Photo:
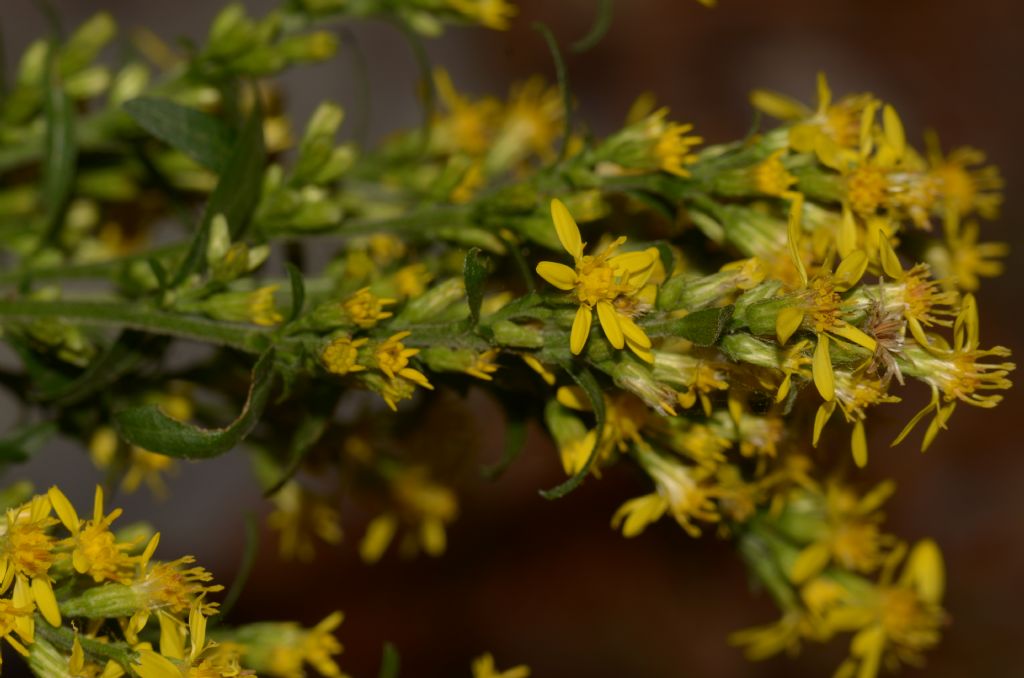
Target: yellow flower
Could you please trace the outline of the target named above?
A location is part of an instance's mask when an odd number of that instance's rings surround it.
[[[517,8],[505,0],[447,0],[448,5],[468,18],[488,28],[499,30],[508,30],[509,22],[518,12]]]
[[[47,494],[58,517],[72,535],[66,542],[72,547],[71,561],[75,571],[91,576],[97,583],[107,580],[124,584],[130,582],[134,571],[135,559],[128,554],[133,545],[129,543],[117,543],[115,536],[110,530],[110,525],[122,513],[120,508],[104,516],[102,487],[97,486],[95,492],[93,518],[88,521],[81,521],[72,504],[57,487],[53,485]]]
[[[791,580],[798,584],[810,581],[832,562],[846,570],[869,573],[878,568],[883,562],[884,547],[892,543],[892,539],[881,533],[879,525],[885,517],[880,510],[881,506],[893,493],[895,486],[890,480],[882,483],[859,499],[851,489],[835,482],[828,484],[824,497],[811,495],[807,498],[815,505],[823,505],[824,514],[814,541],[803,549],[793,562],[789,574]]]
[[[824,72],[817,75],[818,107],[814,112],[803,104],[784,95],[764,90],[755,90],[751,95],[751,102],[755,107],[773,117],[786,121],[794,121],[788,132],[789,146],[801,153],[815,153],[823,138],[842,149],[853,149],[859,145],[861,124],[864,110],[878,103],[872,94],[860,94],[843,97],[833,104],[833,98]]]
[[[403,554],[412,554],[421,548],[430,556],[440,556],[446,548],[445,524],[454,520],[457,512],[457,503],[455,495],[449,488],[430,480],[425,469],[420,466],[400,471],[392,480],[391,491],[397,510],[383,513],[370,522],[360,546],[360,555],[364,562],[373,563],[380,559],[392,541],[400,522],[406,522],[411,529],[401,546]]]
[[[416,298],[424,293],[433,276],[424,264],[417,263],[403,267],[394,273],[394,284],[400,296],[408,298]]]
[[[863,275],[869,261],[862,250],[855,250],[840,263],[834,274],[824,270],[808,281],[801,262],[793,244],[794,234],[791,229],[791,253],[804,282],[802,288],[797,291],[793,304],[782,309],[776,318],[776,332],[780,343],[784,345],[795,332],[802,327],[815,333],[817,340],[812,363],[812,373],[814,382],[824,400],[831,401],[835,394],[834,378],[829,348],[830,338],[850,341],[874,353],[877,345],[875,340],[853,325],[843,319],[844,305],[840,293],[855,285]]]
[[[755,187],[762,193],[773,196],[791,196],[791,188],[797,181],[796,177],[789,173],[781,161],[781,157],[785,153],[785,149],[780,149],[771,153],[768,158],[755,165],[752,171]]]
[[[403,331],[393,335],[376,346],[374,353],[377,368],[389,378],[393,380],[400,377],[425,388],[431,388],[426,376],[414,369],[409,367],[409,359],[419,353],[419,349],[406,348],[401,340],[411,335],[410,331]]]
[[[887,667],[895,669],[902,663],[919,666],[924,663],[923,652],[934,647],[940,639],[940,628],[947,619],[941,606],[945,585],[945,576],[941,553],[933,540],[922,540],[915,545],[904,563],[902,573],[897,581],[891,582],[892,573],[906,548],[896,550],[890,558],[878,585],[847,591],[843,600],[825,613],[825,624],[835,631],[856,631],[850,643],[850,658],[843,662],[836,674],[841,677],[876,678],[884,660]]]
[[[308,674],[304,666],[305,662],[312,665],[319,674],[328,678],[343,678],[343,673],[333,657],[342,652],[343,648],[334,633],[345,617],[340,611],[334,611],[314,627],[307,629],[291,622],[268,622],[245,625],[229,637],[240,642],[245,663],[259,673],[284,678],[303,678]]]
[[[868,374],[866,370],[858,369],[853,372],[843,371],[833,371],[834,391],[834,398],[823,403],[819,406],[815,419],[812,442],[816,448],[823,429],[838,405],[847,422],[853,423],[851,442],[853,458],[858,467],[866,466],[868,455],[867,438],[864,426],[867,407],[875,404],[900,402],[900,398],[886,394],[886,383],[879,379]]]
[[[275,304],[274,294],[280,285],[270,285],[256,289],[248,295],[248,319],[255,324],[263,326],[271,326],[279,324],[283,319]]]
[[[477,355],[476,360],[473,365],[465,370],[466,373],[481,380],[489,381],[493,380],[492,374],[498,370],[498,365],[493,361],[500,353],[499,349],[490,349]]]
[[[499,102],[491,98],[485,98],[478,101],[472,101],[458,92],[455,88],[448,73],[443,69],[439,68],[434,70],[434,81],[440,103],[448,114],[436,116],[430,142],[441,151],[447,153],[463,153],[473,156],[480,156],[486,153],[493,139],[501,107]]]
[[[213,575],[200,566],[191,566],[196,560],[191,556],[184,556],[172,562],[156,562],[151,560],[159,541],[160,533],[156,533],[149,541],[144,551],[138,558],[138,568],[136,576],[131,586],[139,600],[142,616],[148,615],[150,610],[164,610],[173,614],[178,614],[198,604],[203,614],[212,615],[216,610],[218,604],[204,601],[205,594],[223,590],[223,585],[210,585]]]
[[[200,600],[190,607],[188,627],[190,642],[189,654],[185,657],[183,631],[178,620],[161,614],[161,629],[160,652],[143,647],[138,650],[138,663],[132,666],[139,678],[233,678],[252,673],[241,669],[236,659],[230,654],[218,652],[214,643],[206,638],[207,621]]]
[[[980,229],[977,221],[969,221],[947,234],[946,247],[936,247],[929,251],[929,256],[936,266],[953,280],[960,289],[971,292],[979,289],[981,277],[996,277],[1003,274],[1006,265],[1000,260],[1009,254],[1009,245],[1001,242],[992,242],[978,243]]]
[[[958,223],[962,217],[975,213],[986,219],[997,219],[1003,198],[1001,191],[1005,185],[997,167],[992,165],[971,168],[985,163],[986,157],[982,151],[969,147],[956,148],[947,155],[943,154],[936,133],[926,134],[926,140],[929,174],[935,181],[941,197],[941,203],[946,212],[946,218]]]
[[[379,298],[370,291],[368,286],[360,289],[343,302],[343,309],[354,324],[363,329],[368,329],[374,327],[378,321],[392,316],[391,312],[384,311],[382,307],[396,303],[394,299]]]
[[[644,469],[655,483],[656,489],[654,493],[629,500],[617,510],[612,519],[612,525],[616,530],[621,526],[624,537],[638,536],[650,523],[660,519],[667,511],[687,533],[694,537],[700,536],[701,529],[694,521],[718,522],[719,514],[708,489],[699,483],[691,470],[677,461],[661,455],[643,445],[636,448],[637,457]]]
[[[654,270],[654,262],[659,256],[654,247],[644,251],[615,255],[616,250],[626,239],[620,237],[598,255],[584,255],[581,237],[578,227],[563,203],[555,198],[551,204],[552,217],[558,237],[563,247],[574,259],[576,270],[555,262],[541,262],[536,269],[539,275],[557,288],[573,292],[579,305],[571,330],[570,347],[574,354],[581,353],[588,338],[595,307],[602,329],[610,344],[618,350],[627,345],[639,356],[650,361],[651,340],[627,313],[622,313],[616,303],[622,297],[631,298],[641,291]]]
[[[690,172],[683,166],[694,163],[698,157],[691,152],[693,147],[703,142],[702,136],[685,136],[694,129],[692,124],[681,124],[664,120],[668,113],[668,108],[663,108],[650,115],[645,123],[649,133],[655,141],[652,151],[652,155],[658,167],[664,171],[680,177],[690,177]]]
[[[16,587],[12,599],[0,599],[0,636],[4,639],[20,654],[27,657],[29,653],[25,646],[34,643],[34,624],[32,620],[33,606],[27,587]]]
[[[120,486],[125,492],[133,493],[144,481],[156,497],[166,497],[167,489],[162,475],[176,469],[176,460],[166,455],[154,453],[133,445],[128,447],[123,460],[128,466]],[[119,439],[113,428],[108,426],[101,426],[94,431],[89,444],[90,456],[96,466],[101,469],[109,468],[115,462],[122,463],[118,457]],[[174,416],[179,420],[190,418]]]
[[[353,372],[365,370],[364,366],[358,364],[358,353],[360,348],[367,343],[369,339],[363,338],[354,340],[347,336],[341,336],[332,340],[321,352],[321,360],[328,371],[334,374],[343,375]]]
[[[562,130],[562,123],[565,115],[562,98],[557,88],[547,86],[543,77],[535,75],[524,82],[513,85],[503,112],[499,131],[488,153],[487,167],[502,169],[513,165],[531,154],[538,156],[545,162],[554,159],[553,143]]]
[[[1009,372],[1015,369],[1015,364],[1010,362],[985,363],[982,359],[991,357],[1006,358],[1012,354],[1008,348],[998,346],[985,350],[980,349],[977,304],[972,294],[966,294],[963,299],[954,327],[954,343],[950,349],[939,351],[908,345],[904,352],[907,364],[902,371],[930,385],[933,395],[928,405],[916,414],[892,444],[896,445],[903,440],[924,417],[934,411],[935,416],[925,434],[921,450],[926,449],[951,416],[958,401],[984,408],[993,408],[1001,402],[1002,396],[987,391],[1008,389],[1012,384],[1008,378]]]
[[[304,562],[311,562],[315,555],[314,537],[328,544],[339,544],[342,538],[342,530],[338,511],[327,502],[307,491],[297,481],[289,481],[271,498],[276,508],[267,518],[267,523],[270,528],[280,533],[278,546],[280,555],[287,560],[296,558]]]
[[[531,674],[530,668],[524,665],[520,665],[507,669],[501,671],[497,670],[493,656],[488,652],[473,661],[472,668],[473,678],[528,678]]]
[[[21,587],[25,601],[34,603],[48,623],[54,626],[61,626],[61,618],[49,573],[56,558],[56,540],[47,533],[58,521],[51,517],[51,504],[47,495],[36,495],[27,504],[7,510],[5,530],[0,535],[0,592],[5,592],[16,579],[16,590]]]

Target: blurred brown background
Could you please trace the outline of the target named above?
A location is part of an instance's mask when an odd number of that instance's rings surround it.
[[[708,536],[697,542],[666,521],[632,541],[611,532],[607,522],[618,503],[640,491],[635,477],[624,470],[587,485],[561,502],[547,503],[535,491],[558,482],[560,473],[549,445],[535,431],[525,457],[496,485],[478,483],[465,497],[444,558],[407,563],[391,556],[373,569],[359,563],[352,548],[361,533],[355,513],[345,546],[311,566],[282,565],[267,543],[235,618],[297,617],[312,623],[336,607],[345,610],[343,668],[358,677],[375,676],[382,642],[392,640],[401,651],[404,677],[469,676],[469,659],[485,650],[494,651],[500,666],[528,662],[538,677],[828,676],[846,650],[844,643],[806,648],[800,659],[749,664],[724,641],[730,630],[775,619],[771,604],[748,591],[744,570],[729,545]],[[1008,181],[1004,215],[983,234],[1013,244],[1007,275],[986,285],[980,295],[984,344],[1004,344],[1024,356],[1021,264],[1024,168],[1024,3],[1007,0],[773,0],[722,0],[714,11],[687,0],[619,0],[611,30],[601,45],[585,55],[569,55],[570,78],[583,115],[599,133],[615,128],[638,92],[650,89],[711,142],[738,138],[749,126],[748,90],[763,85],[813,102],[815,72],[826,70],[836,94],[869,89],[897,107],[915,144],[926,125],[938,129],[946,147],[969,143],[987,150]],[[891,474],[901,486],[889,509],[889,529],[909,539],[934,536],[947,557],[952,624],[921,676],[1024,676],[1022,605],[1024,601],[1024,462],[1018,443],[1024,390],[1016,388],[994,412],[961,407],[927,456],[910,444],[889,450],[886,444],[909,416],[895,407],[870,419],[873,459],[858,479],[867,486]],[[192,552],[228,583],[241,549],[241,517],[247,510],[266,511],[242,458],[233,455],[181,472],[166,504],[141,495],[125,500],[128,516],[151,518],[164,532],[163,553]],[[502,92],[511,80],[552,69],[545,46],[529,22],[545,20],[564,45],[586,34],[594,10],[591,0],[522,1],[520,16],[508,33],[453,29],[428,47],[433,61],[450,69],[456,83],[475,93]],[[417,123],[415,72],[408,48],[393,26],[372,22],[353,28],[371,62],[373,135]],[[124,27],[145,24],[169,39],[180,34],[199,39],[221,3],[208,0],[164,2],[64,0],[56,3],[69,26],[99,9],[109,9]],[[324,97],[353,102],[352,68],[344,57],[285,79],[299,121]],[[86,503],[98,476],[80,453],[67,447],[50,449],[18,476],[72,484],[71,498]],[[0,0],[8,60],[45,28],[27,0]],[[489,454],[497,454],[499,422],[487,418],[479,433]],[[909,411],[927,396],[919,387],[906,396]],[[269,2],[246,2],[256,12],[268,8]]]

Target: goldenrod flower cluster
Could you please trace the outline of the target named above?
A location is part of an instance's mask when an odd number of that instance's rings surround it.
[[[192,675],[228,677],[260,673],[291,678],[305,675],[303,663],[311,664],[324,676],[341,676],[334,658],[342,649],[332,633],[342,619],[337,611],[311,630],[289,622],[207,630],[207,618],[218,613],[218,604],[211,598],[224,587],[212,583],[212,575],[187,555],[172,561],[155,560],[160,533],[146,535],[136,530],[119,531],[114,525],[122,510],[105,511],[103,490],[97,486],[91,516],[83,519],[57,486],[6,509],[6,524],[0,535],[0,568],[4,572],[0,602],[0,630],[7,643],[26,659],[34,673],[41,676],[73,675],[82,676],[164,678]]]
[[[982,240],[982,222],[998,216],[1003,181],[976,148],[943,151],[933,134],[918,151],[894,107],[870,93],[835,96],[822,73],[814,106],[766,90],[752,93],[752,105],[780,123],[735,142],[710,144],[644,94],[618,130],[601,138],[574,115],[572,94],[536,75],[512,86],[506,99],[462,93],[445,70],[423,63],[424,122],[373,147],[338,140],[346,110],[324,101],[298,133],[272,78],[288,67],[329,58],[337,46],[326,22],[386,16],[417,35],[434,36],[449,22],[505,29],[517,12],[506,0],[292,0],[258,20],[233,4],[218,14],[204,43],[180,54],[146,31],[137,34],[142,62],[111,72],[98,55],[116,27],[101,13],[65,40],[33,43],[0,110],[0,221],[26,225],[0,246],[11,266],[0,272],[0,331],[24,367],[10,382],[50,421],[23,426],[9,439],[20,459],[58,430],[87,444],[94,462],[129,492],[144,483],[162,494],[177,459],[206,459],[243,446],[272,505],[268,519],[283,557],[309,560],[353,534],[361,560],[443,554],[483,437],[500,435],[493,421],[505,420],[506,456],[482,469],[492,479],[516,460],[530,421],[543,423],[554,445],[547,469],[564,482],[543,494],[554,500],[623,463],[641,479],[607,520],[623,536],[634,539],[659,520],[675,522],[687,539],[709,534],[728,540],[781,610],[778,622],[732,635],[753,660],[846,635],[851,648],[837,675],[870,678],[884,668],[921,663],[945,627],[943,556],[931,539],[910,544],[886,531],[882,509],[896,485],[887,480],[866,491],[842,467],[864,468],[880,450],[870,433],[876,410],[916,390],[931,396],[892,443],[912,438],[926,450],[950,424],[957,407],[993,408],[1010,385],[1010,350],[983,342],[976,288],[1001,271],[1005,245]],[[338,677],[337,612],[310,629],[287,622],[208,628],[219,586],[189,557],[156,562],[157,537],[122,537],[98,489],[91,517],[83,520],[59,489],[8,507],[0,536],[0,633],[40,676],[301,675],[306,667]],[[181,203],[202,214],[170,244],[150,248],[157,224],[191,214]],[[471,665],[476,678],[523,678],[525,664],[501,671],[487,653]],[[184,368],[174,359],[181,340],[210,347]],[[70,280],[101,279],[99,293],[83,294]],[[60,162],[60,140],[75,137],[74,151]]]

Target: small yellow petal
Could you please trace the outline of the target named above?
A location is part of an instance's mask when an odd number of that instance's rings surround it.
[[[551,203],[551,212],[557,235],[564,249],[576,260],[582,258],[582,243],[579,228],[565,205],[559,199],[553,199]]]
[[[608,260],[609,265],[617,269],[624,270],[631,275],[645,270],[653,265],[655,257],[652,257],[650,250],[640,251],[629,252],[613,257]]]
[[[872,352],[876,351],[877,345],[876,340],[866,334],[862,331],[855,327],[846,323],[844,323],[834,328],[830,331]]]
[[[819,573],[829,562],[831,555],[829,544],[822,542],[817,542],[811,544],[798,554],[793,563],[790,573],[790,580],[797,584],[803,583]]]
[[[828,84],[826,75],[823,71],[819,71],[817,75],[818,110],[823,112],[831,106],[832,94]]]
[[[80,521],[76,511],[65,495],[55,485],[48,490],[47,495],[54,509],[62,523],[74,534],[78,534]]]
[[[41,614],[48,623],[55,627],[61,626],[61,616],[51,583],[43,576],[38,576],[33,578],[31,583],[31,587],[33,598]]]
[[[575,316],[571,331],[570,340],[570,348],[572,353],[577,355],[581,353],[586,343],[589,336],[592,320],[592,312],[590,308],[582,304],[578,309]]]
[[[933,604],[940,604],[944,595],[945,581],[945,570],[941,553],[935,542],[930,539],[924,539],[917,543],[912,549],[908,557],[901,580],[905,584],[913,584],[923,601]]]
[[[863,468],[867,465],[868,452],[865,428],[862,421],[857,421],[854,426],[851,441],[851,445],[854,462],[858,468]]]
[[[382,514],[369,523],[359,549],[360,557],[365,563],[372,564],[379,560],[390,544],[398,527],[396,518],[390,514]]]
[[[796,267],[802,283],[806,285],[808,279],[805,267],[800,254],[799,245],[802,233],[802,218],[804,198],[802,194],[796,193],[791,203],[789,214],[787,231],[789,251],[795,267]]]
[[[545,280],[557,288],[564,290],[571,290],[575,286],[577,279],[577,274],[573,269],[565,265],[554,262],[544,261],[539,263],[536,268],[536,272]]]
[[[592,411],[592,406],[588,397],[584,391],[578,387],[562,386],[556,392],[556,400],[563,406],[579,411]]]
[[[619,323],[618,315],[615,311],[613,306],[608,301],[600,301],[597,305],[597,311],[599,320],[602,328],[609,342],[614,348],[619,349],[624,348],[624,336]]]
[[[795,331],[799,328],[803,321],[805,314],[803,310],[797,307],[786,307],[779,312],[776,319],[776,332],[780,344],[785,345]]]
[[[758,89],[750,93],[750,102],[753,107],[774,118],[786,121],[808,117],[811,113],[807,106],[785,95],[771,91]]]
[[[837,291],[843,291],[850,288],[858,282],[866,270],[869,262],[867,255],[863,250],[854,250],[841,261],[834,275],[835,287]]]
[[[904,128],[900,119],[893,107],[889,105],[885,105],[883,112],[883,130],[886,141],[894,155],[896,159],[902,158],[905,151],[906,145]]]
[[[821,334],[818,339],[813,358],[812,370],[814,383],[823,399],[830,402],[835,397],[834,382],[834,376],[829,349],[829,341],[827,335]]]
[[[812,438],[812,446],[817,447],[822,431],[835,410],[835,401],[831,400],[821,404],[816,413]]]
[[[643,330],[632,319],[627,316],[619,314],[618,318],[620,327],[627,340],[643,348],[650,348],[652,344],[650,339]]]

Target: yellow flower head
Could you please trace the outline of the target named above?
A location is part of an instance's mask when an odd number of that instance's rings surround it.
[[[447,4],[453,9],[483,26],[496,30],[507,30],[511,19],[518,13],[517,8],[505,0],[447,0]]]
[[[201,612],[208,616],[216,612],[217,604],[205,601],[204,594],[223,590],[223,585],[210,585],[213,575],[201,566],[192,566],[196,559],[191,556],[185,556],[170,562],[160,562],[150,561],[159,541],[159,532],[150,539],[142,555],[138,557],[139,567],[132,587],[139,599],[143,610],[165,610],[174,614],[189,610],[198,602]]]
[[[374,327],[378,321],[392,316],[391,312],[384,311],[382,307],[396,303],[395,299],[387,299],[378,297],[370,291],[368,286],[360,289],[343,302],[343,309],[354,324],[361,328],[366,329]]]
[[[776,196],[786,195],[797,181],[795,177],[787,171],[781,160],[782,155],[786,152],[782,148],[768,155],[770,156],[753,167],[754,184],[758,191],[767,195]]]
[[[434,70],[434,81],[440,102],[447,114],[436,116],[430,142],[439,150],[446,153],[462,153],[476,157],[484,155],[492,142],[500,113],[501,105],[497,100],[488,97],[477,101],[472,101],[456,90],[448,73],[443,69],[439,68]]]
[[[1002,193],[1004,183],[997,166],[985,165],[986,157],[982,151],[969,147],[957,148],[945,156],[942,152],[937,135],[933,133],[926,136],[928,154],[929,174],[936,183],[942,206],[951,212],[947,217],[956,221],[975,212],[985,219],[997,219],[1003,198]]]
[[[55,485],[47,493],[60,520],[72,535],[66,542],[72,547],[71,562],[77,572],[91,576],[97,582],[108,580],[124,584],[130,582],[134,571],[135,558],[128,554],[134,544],[128,543],[118,543],[109,526],[122,513],[120,508],[104,516],[102,487],[96,486],[93,516],[89,521],[81,521],[72,504]]]
[[[472,668],[473,678],[528,678],[531,674],[529,667],[523,665],[519,665],[505,670],[499,671],[496,667],[493,656],[488,652],[473,661]]]
[[[249,294],[248,301],[248,319],[255,324],[263,326],[273,326],[279,324],[283,319],[275,304],[274,294],[279,286],[275,284],[259,288]]]
[[[489,381],[493,380],[492,374],[498,370],[498,366],[494,361],[500,353],[499,349],[490,349],[477,355],[474,364],[465,370],[467,374],[482,380]]]
[[[358,357],[359,349],[369,341],[365,338],[353,340],[351,337],[343,336],[332,340],[321,352],[321,360],[327,370],[333,374],[344,375],[353,372],[365,370],[364,366],[358,364]]]
[[[662,108],[650,115],[645,122],[646,133],[653,139],[652,155],[657,167],[666,172],[682,177],[690,177],[690,172],[684,167],[697,161],[697,156],[691,151],[704,140],[699,136],[687,136],[693,129],[693,124],[681,124],[667,121],[668,108]]]
[[[342,531],[339,513],[330,503],[306,490],[301,484],[295,481],[289,481],[272,497],[275,509],[267,518],[268,526],[279,533],[279,552],[285,560],[297,559],[304,562],[311,562],[315,555],[315,538],[329,544],[339,544],[342,538]]]
[[[549,283],[560,289],[573,292],[579,305],[571,331],[570,348],[575,355],[581,353],[588,338],[595,307],[602,329],[610,344],[618,350],[627,345],[642,358],[650,357],[651,340],[629,315],[621,312],[615,303],[620,297],[634,297],[641,292],[654,270],[654,263],[659,255],[654,247],[644,251],[614,254],[626,238],[619,238],[603,251],[595,255],[584,255],[580,231],[568,210],[561,201],[554,199],[550,206],[557,235],[564,248],[574,259],[575,269],[555,262],[541,262],[537,267],[537,273]]]

